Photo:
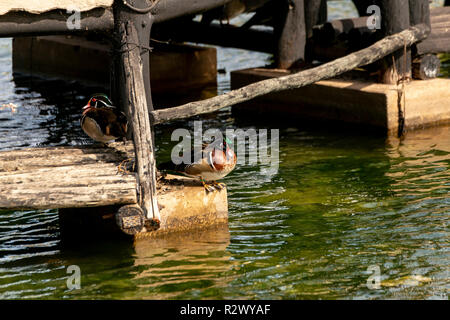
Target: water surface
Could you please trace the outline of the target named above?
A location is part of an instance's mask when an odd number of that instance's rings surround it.
[[[267,166],[240,165],[225,180],[228,186],[229,210],[229,227],[152,241],[138,241],[135,246],[120,241],[101,241],[72,248],[61,247],[57,210],[19,211],[4,211],[0,213],[0,298],[11,299],[259,299],[447,299],[450,288],[449,246],[450,186],[450,127],[446,126],[408,133],[403,139],[339,132],[325,128],[315,129],[290,124],[238,119],[227,109],[214,114],[195,118],[202,120],[204,128],[280,128],[280,160],[278,174],[268,175]],[[0,39],[0,105],[12,102],[18,106],[14,114],[9,109],[0,110],[0,150],[30,147],[85,144],[90,142],[78,125],[80,108],[91,93],[102,90],[81,84],[13,75],[11,68],[11,39]],[[240,50],[218,48],[219,67],[228,71],[270,63],[271,56]],[[171,149],[170,132],[179,127],[193,129],[193,118],[186,122],[176,122],[156,127],[158,159],[167,159]],[[67,267],[76,264],[81,268],[81,290],[67,289]],[[374,268],[380,268],[381,283],[380,289],[368,289],[367,282]],[[218,76],[218,93],[229,90],[229,73]],[[333,3],[329,6],[342,6],[340,10],[350,16],[355,14],[353,5]],[[444,57],[443,75],[448,77],[450,68],[448,57]],[[155,97],[156,104],[163,105],[165,100]]]

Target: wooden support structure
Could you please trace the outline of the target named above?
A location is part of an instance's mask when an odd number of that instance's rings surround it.
[[[406,44],[408,47],[418,41],[425,39],[430,34],[430,28],[425,25],[419,25],[410,28],[399,33],[387,37],[367,48],[351,54],[347,56],[308,70],[282,77],[260,81],[247,86],[206,100],[189,103],[178,107],[171,108],[152,111],[151,115],[154,124],[211,112],[259,97],[269,93],[298,88],[308,85],[323,79],[331,78],[358,67],[372,63],[402,48]]]
[[[24,12],[11,12],[4,15],[0,15],[0,37],[12,37],[37,35],[77,33],[89,31],[90,32],[95,32],[108,30],[112,30],[114,26],[113,12],[109,9],[99,8],[80,13],[80,29],[69,29],[67,22],[72,13],[69,13],[65,10],[54,10],[40,14],[35,14]]]
[[[304,4],[304,0],[283,0],[277,8],[279,11],[275,16],[276,23],[274,27],[276,40],[278,40],[275,52],[275,63],[278,68],[284,69],[288,69],[305,60],[306,32]]]
[[[398,0],[394,1],[390,0],[380,0],[381,8],[381,20],[382,32],[385,37],[402,31],[409,28],[410,24],[409,0]],[[406,45],[406,48],[401,48],[392,54],[394,55],[384,58],[384,64],[382,67],[380,78],[380,82],[388,84],[396,84],[401,79],[406,79],[411,78],[411,50]]]
[[[149,117],[149,112],[153,109],[151,103],[148,60],[149,42],[149,32],[153,19],[150,13],[142,13],[131,10],[118,2],[114,9],[115,19],[115,31],[118,37],[116,41],[116,52],[119,56],[119,63],[115,72],[121,89],[120,94],[122,106],[128,117],[134,144],[136,157],[135,158],[137,170],[138,182],[139,203],[144,212],[147,219],[154,219],[161,220],[156,195],[156,167],[154,155],[154,142],[151,123]],[[147,2],[143,0],[136,0],[128,2],[134,6],[142,8],[147,7]]]

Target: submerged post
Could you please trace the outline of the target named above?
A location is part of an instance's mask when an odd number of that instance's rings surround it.
[[[117,79],[116,86],[119,92],[121,104],[128,117],[134,144],[138,183],[138,202],[148,220],[158,219],[160,222],[160,216],[156,196],[156,165],[154,155],[154,143],[152,135],[152,125],[149,118],[149,111],[153,110],[150,93],[149,50],[149,42],[150,30],[154,19],[150,12],[150,5],[144,0],[127,0],[125,1],[116,1],[114,7],[115,31],[115,51],[116,55],[115,74]]]
[[[400,32],[409,28],[410,26],[410,21],[409,0],[380,0],[381,8],[381,22],[382,32],[385,37]],[[383,69],[381,71],[381,75],[380,79],[382,83],[391,84],[396,84],[402,78],[411,78],[411,50],[407,46],[405,54],[404,48],[394,52],[392,56],[386,57]]]

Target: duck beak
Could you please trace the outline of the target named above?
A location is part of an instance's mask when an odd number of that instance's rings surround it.
[[[85,105],[82,109],[82,110],[86,110],[91,107],[90,104]]]

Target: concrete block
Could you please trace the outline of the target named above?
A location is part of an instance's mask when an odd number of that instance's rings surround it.
[[[399,127],[399,108],[400,104],[398,91],[402,86],[389,85],[376,83],[366,79],[351,79],[342,78],[323,81],[298,89],[269,94],[244,104],[234,107],[242,113],[250,112],[255,115],[266,115],[289,119],[295,118],[300,119],[324,120],[339,123],[349,123],[361,127],[374,128],[389,134],[397,134]],[[405,118],[405,128],[408,130],[446,123],[450,123],[450,79],[437,78],[430,80],[415,80],[405,85],[406,106],[404,114]],[[233,90],[261,80],[288,75],[289,71],[275,69],[254,68],[231,72],[231,84]]]

